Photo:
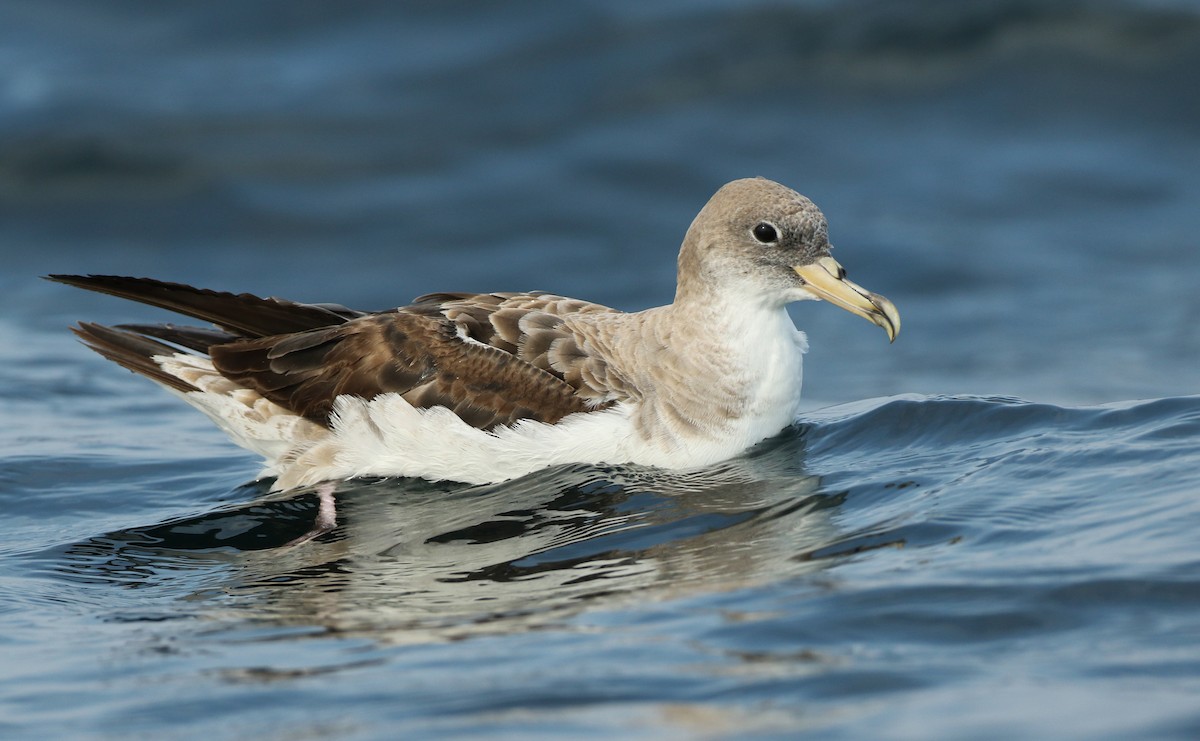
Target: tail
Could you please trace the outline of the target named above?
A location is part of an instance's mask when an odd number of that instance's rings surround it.
[[[143,376],[172,390],[184,393],[199,390],[195,385],[164,370],[157,358],[173,356],[180,351],[176,348],[145,335],[123,327],[114,328],[88,322],[81,322],[71,330],[90,348],[107,359],[139,375]]]
[[[153,324],[107,326],[83,321],[71,330],[90,348],[105,358],[172,391],[210,417],[240,445],[263,456],[273,466],[297,443],[323,435],[322,428],[228,379],[214,368],[208,354],[214,346],[255,338],[300,332],[343,324],[363,313],[335,305],[305,304],[278,299],[212,291],[150,279],[113,276],[85,276],[51,275],[47,279],[136,301],[216,324],[216,328]]]

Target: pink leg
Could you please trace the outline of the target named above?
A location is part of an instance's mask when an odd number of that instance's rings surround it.
[[[286,543],[283,547],[288,547],[300,545],[336,528],[336,503],[334,495],[335,485],[332,481],[318,485],[317,492],[319,503],[318,512],[312,529],[304,534]]]

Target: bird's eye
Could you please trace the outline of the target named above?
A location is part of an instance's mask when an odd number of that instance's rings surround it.
[[[756,240],[762,243],[773,243],[778,241],[778,232],[774,226],[766,222],[762,222],[753,227],[752,233]]]

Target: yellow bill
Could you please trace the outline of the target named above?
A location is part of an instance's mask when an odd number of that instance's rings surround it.
[[[845,278],[845,270],[834,258],[826,256],[810,264],[792,267],[803,280],[809,291],[820,298],[866,319],[884,329],[890,341],[894,341],[900,329],[900,318],[897,310],[890,300],[881,295],[870,292]]]

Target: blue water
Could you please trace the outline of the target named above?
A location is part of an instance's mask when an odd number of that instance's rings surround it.
[[[364,739],[403,738],[1197,738],[1200,728],[1200,263],[1200,7],[1185,1],[796,2],[430,4],[212,3],[186,8],[135,3],[13,0],[0,5],[0,647],[0,738]],[[837,256],[856,280],[899,306],[905,329],[892,347],[874,327],[826,304],[801,304],[792,314],[809,335],[804,415],[796,427],[726,464],[685,474],[626,467],[564,467],[481,488],[394,479],[339,484],[339,529],[300,547],[281,547],[311,526],[318,504],[312,490],[273,495],[252,480],[257,464],[190,408],[80,347],[65,329],[72,321],[163,321],[162,313],[37,280],[50,271],[149,275],[217,288],[383,309],[427,291],[548,289],[635,310],[671,299],[676,245],[696,210],[723,181],[761,173],[810,195],[828,215]]]

